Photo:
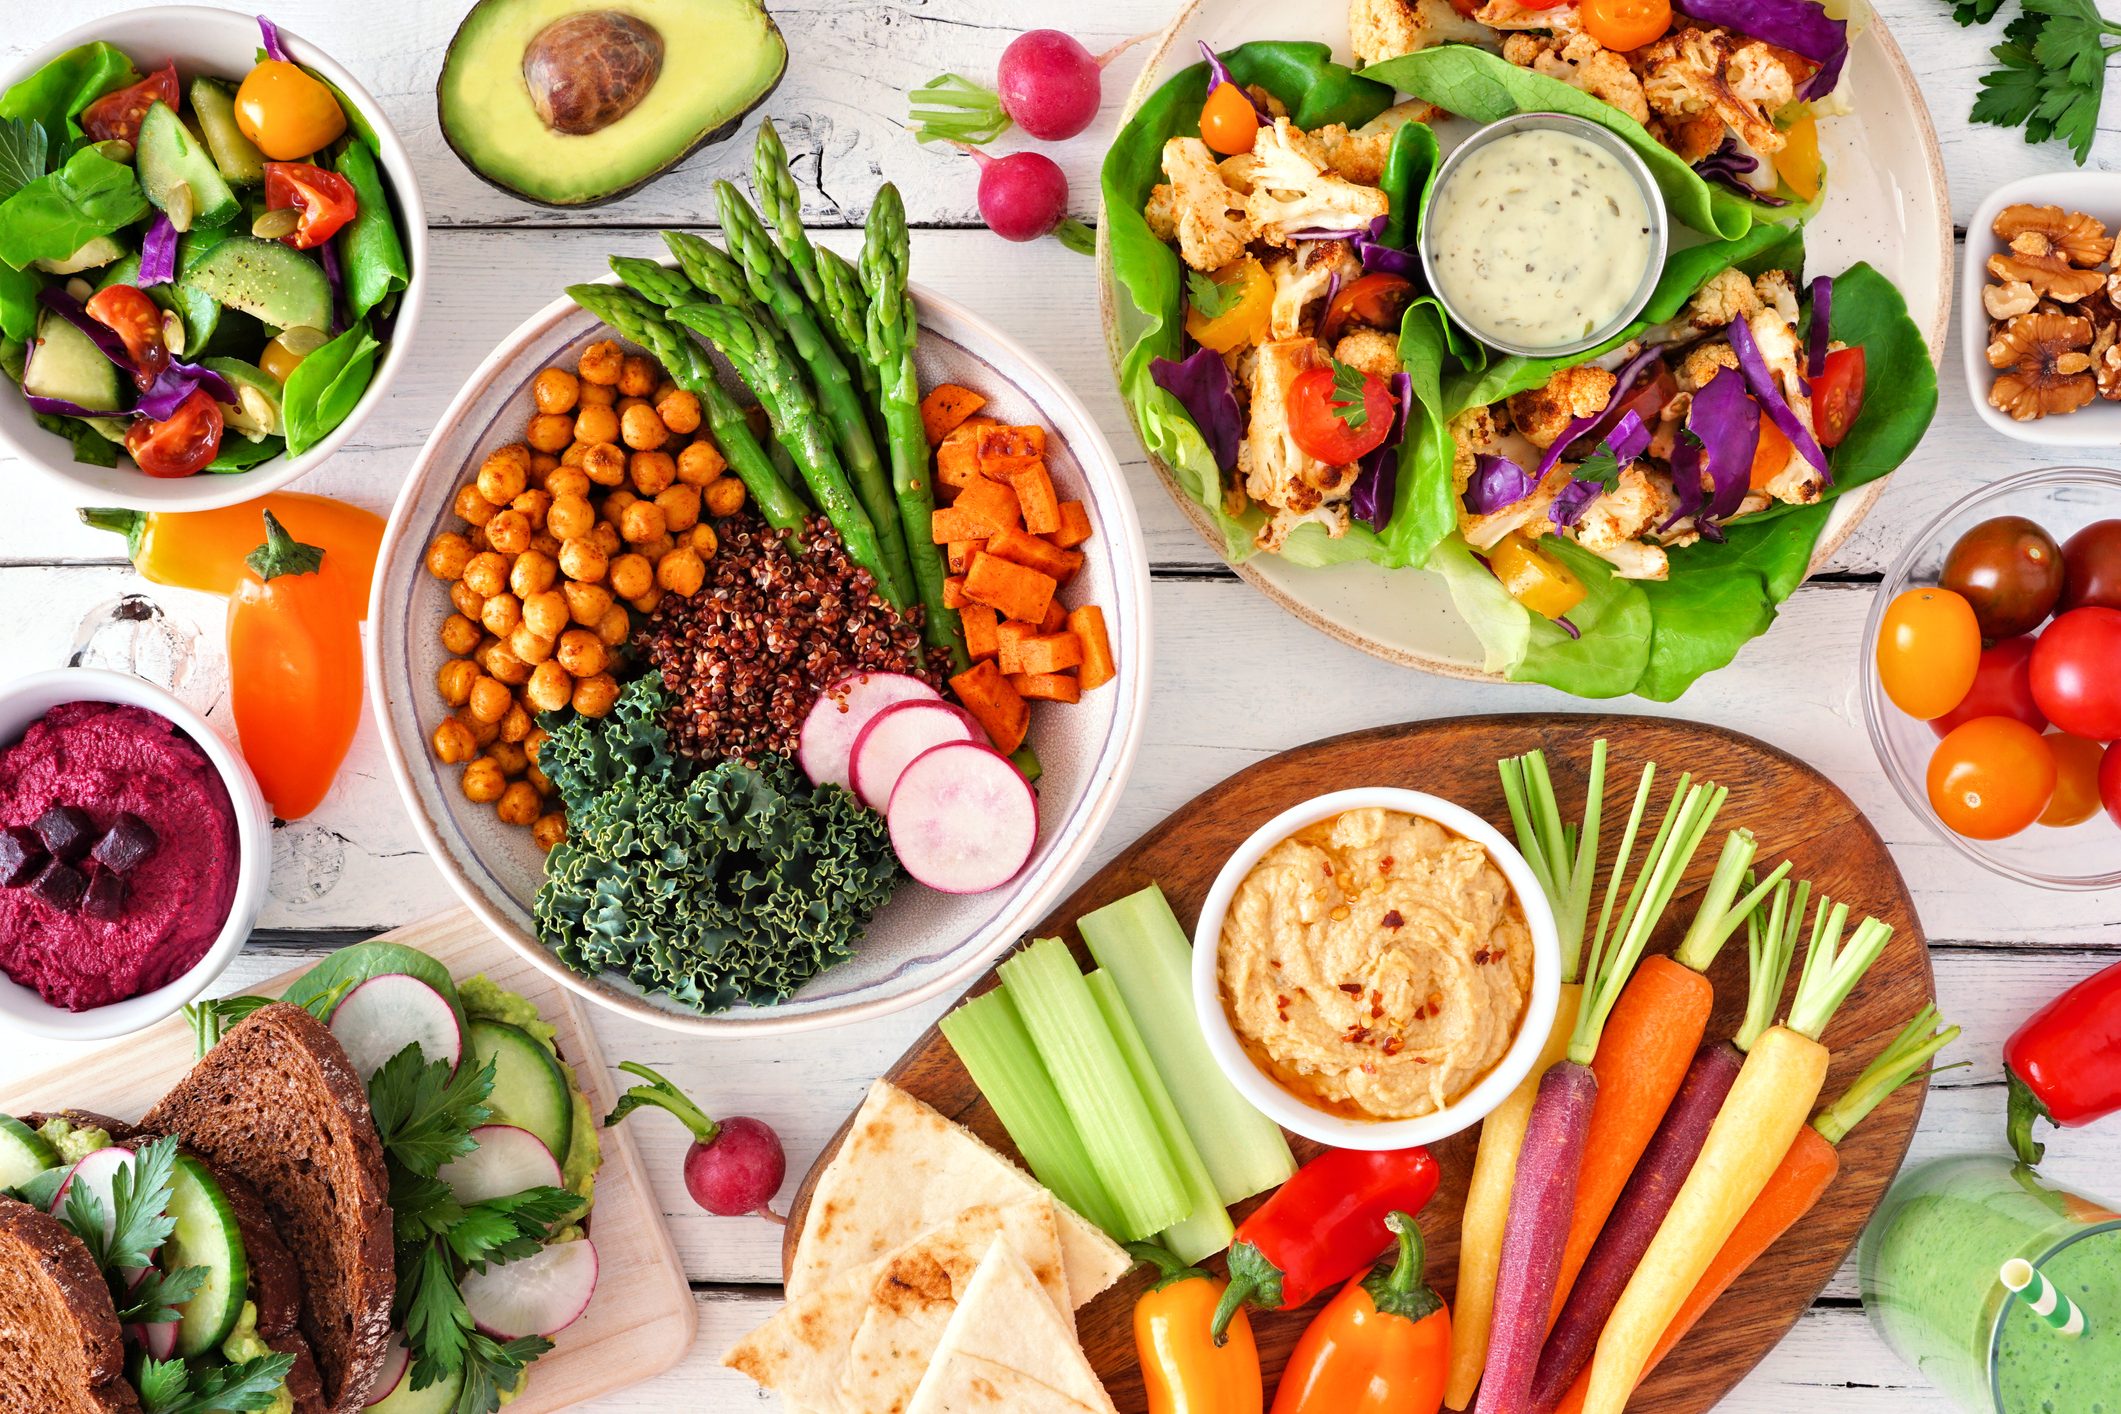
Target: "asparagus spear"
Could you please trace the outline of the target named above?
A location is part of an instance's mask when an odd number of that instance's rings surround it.
[[[661,319],[652,303],[636,291],[598,284],[568,286],[568,296],[623,337],[650,350],[663,363],[672,380],[699,398],[714,440],[769,524],[783,530],[800,529],[807,508],[778,474],[749,427],[744,411],[720,385],[700,348]]]
[[[769,238],[758,215],[731,183],[719,180],[715,187],[730,254],[741,264],[751,294],[771,311],[816,383],[817,402],[831,426],[846,472],[874,526],[883,569],[878,578],[892,604],[903,606],[913,600],[906,534],[902,534],[890,485],[847,365],[831,347],[785,260]]]
[[[871,409],[883,408],[885,367],[876,361],[866,330],[868,298],[857,270],[843,257],[826,247],[815,252],[824,297],[820,307],[844,345],[856,353],[850,361]],[[919,537],[911,527],[906,531],[910,552]]]
[[[816,401],[798,368],[789,361],[766,330],[748,315],[724,305],[695,303],[670,311],[671,320],[704,336],[729,359],[739,375],[759,397],[779,439],[794,458],[817,501],[845,543],[851,558],[871,572],[888,601],[902,609],[912,601],[885,576],[878,530],[850,484],[820,417]]]
[[[799,190],[788,161],[786,150],[771,119],[761,121],[754,150],[753,176],[761,207],[775,229],[777,245],[785,256],[806,298],[819,308],[824,308],[815,250],[803,225]],[[848,352],[855,353],[863,346],[858,342],[848,346]]]
[[[958,672],[970,667],[959,614],[944,603],[943,586],[946,570],[941,552],[928,535],[914,533],[914,528],[927,526],[935,508],[930,472],[930,451],[920,409],[920,392],[914,355],[918,332],[915,307],[905,287],[910,254],[903,202],[894,185],[885,183],[870,210],[860,274],[869,297],[865,325],[869,356],[884,377],[882,402],[900,517],[906,528],[913,577],[924,609],[927,640],[948,650]]]

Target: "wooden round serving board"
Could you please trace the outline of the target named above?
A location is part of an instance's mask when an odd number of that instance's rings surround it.
[[[1301,747],[1252,766],[1193,799],[1087,882],[1032,934],[1067,938],[1090,967],[1073,925],[1080,915],[1156,882],[1189,930],[1220,865],[1252,831],[1282,810],[1326,791],[1369,784],[1416,788],[1457,801],[1509,831],[1496,761],[1537,748],[1546,750],[1567,819],[1578,817],[1591,743],[1602,735],[1610,744],[1604,816],[1614,830],[1624,820],[1642,764],[1655,760],[1661,769],[1652,809],[1660,813],[1682,769],[1729,787],[1731,794],[1652,947],[1662,952],[1677,944],[1715,861],[1723,831],[1743,825],[1759,838],[1761,861],[1793,860],[1795,877],[1896,928],[1886,953],[1841,1010],[1825,1038],[1835,1056],[1824,1096],[1835,1097],[1934,992],[1926,943],[1910,897],[1882,839],[1841,790],[1803,762],[1754,738],[1703,724],[1632,716],[1523,714],[1457,718],[1364,731]],[[1919,1119],[1926,1081],[1892,1096],[1841,1145],[1842,1175],[1816,1208],[1729,1292],[1640,1390],[1629,1408],[1659,1414],[1696,1414],[1711,1407],[1778,1342],[1829,1280],[1897,1171]],[[1013,1157],[1014,1147],[946,1040],[932,1027],[885,1077]],[[1148,1279],[1137,1272],[1077,1314],[1083,1345],[1122,1414],[1143,1414],[1147,1407],[1131,1332],[1131,1306]],[[1428,1246],[1430,1283],[1449,1299],[1455,1284],[1458,1222],[1477,1144],[1477,1129],[1432,1146],[1443,1172],[1441,1188],[1420,1216]],[[1742,932],[1712,970],[1718,1000],[1708,1035],[1728,1036],[1744,1010],[1745,954]],[[1252,1315],[1270,1388],[1316,1306],[1286,1313]],[[792,1257],[817,1177],[839,1148],[844,1128],[805,1179],[793,1203],[783,1261]],[[1298,1159],[1312,1158],[1319,1147],[1295,1138]],[[997,984],[992,971],[971,989],[975,995]]]

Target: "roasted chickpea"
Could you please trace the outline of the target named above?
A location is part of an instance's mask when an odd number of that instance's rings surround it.
[[[648,593],[629,601],[630,606],[637,612],[644,615],[652,615],[661,602],[664,592],[659,586],[651,589]]]
[[[575,624],[594,627],[613,603],[612,591],[600,584],[590,584],[569,580],[561,584],[569,616]]]
[[[495,506],[505,506],[527,488],[530,463],[530,449],[522,444],[511,444],[496,451],[487,458],[480,468],[477,483],[480,494]]]
[[[637,551],[647,557],[653,563],[659,563],[662,558],[677,548],[676,539],[667,532],[647,541],[639,542],[635,547]]]
[[[609,563],[609,581],[612,592],[621,598],[630,600],[645,594],[653,586],[654,570],[652,563],[644,556],[637,553],[628,553],[619,556]]]
[[[479,680],[481,675],[477,664],[467,658],[454,658],[445,662],[437,673],[437,690],[443,701],[451,707],[463,706],[468,700],[474,684]]]
[[[683,448],[677,458],[677,476],[679,481],[689,485],[704,487],[726,472],[727,462],[715,445],[703,436]]]
[[[498,740],[487,748],[486,754],[500,766],[505,776],[513,779],[522,775],[528,764],[527,756],[519,745],[509,742],[504,725]]]
[[[570,615],[566,598],[559,590],[549,589],[525,597],[522,604],[522,623],[534,633],[546,639],[555,638],[566,629]]]
[[[542,527],[546,521],[553,498],[553,494],[539,486],[534,486],[517,497],[510,505],[511,509],[525,516],[534,530]]]
[[[537,555],[556,562],[560,540],[548,531],[540,531],[532,537],[525,555]]]
[[[559,812],[550,812],[539,817],[531,826],[532,839],[542,850],[549,852],[565,841],[566,837],[565,815]]]
[[[586,497],[592,483],[578,465],[564,465],[548,476],[545,487],[555,502],[567,496]],[[550,519],[550,509],[548,505],[548,526]]]
[[[552,472],[558,468],[560,464],[558,456],[551,452],[534,450],[532,454],[529,476],[530,483],[533,488],[543,488]]]
[[[520,686],[527,681],[532,670],[531,665],[525,662],[505,643],[495,643],[479,660],[490,676],[511,687]]]
[[[631,618],[625,606],[613,602],[597,622],[595,628],[599,640],[609,648],[615,648],[624,644],[630,635]]]
[[[586,443],[615,443],[619,440],[620,420],[614,408],[590,405],[578,409],[573,436]]]
[[[481,621],[485,629],[497,637],[505,638],[512,633],[521,621],[521,602],[513,593],[503,592],[489,598],[483,607]]]
[[[559,456],[562,469],[579,468],[590,444],[578,441],[570,444]]]
[[[477,594],[459,580],[451,584],[449,592],[452,604],[458,613],[467,618],[476,621],[480,616],[485,596]]]
[[[652,403],[649,398],[642,396],[621,396],[613,406],[620,418],[623,429],[627,412],[631,409],[637,407],[652,407]]]
[[[568,705],[574,690],[574,682],[564,668],[554,660],[538,664],[524,690],[524,695],[530,706],[541,712],[558,710]]]
[[[563,541],[559,554],[559,566],[569,579],[598,583],[603,579],[608,568],[608,560],[604,551],[600,549],[590,536]]]
[[[587,539],[593,545],[608,559],[622,551],[622,540],[616,526],[605,520],[595,525]]]
[[[703,500],[708,514],[716,518],[723,518],[734,514],[743,508],[747,496],[742,481],[734,476],[725,476],[709,484],[703,492]]]
[[[617,446],[608,442],[600,442],[585,448],[579,466],[591,482],[607,487],[617,487],[624,481],[626,469],[626,454]]]
[[[513,700],[507,686],[491,676],[481,676],[472,683],[466,705],[471,715],[480,722],[497,724],[506,713]]]
[[[676,479],[676,467],[674,458],[664,451],[635,451],[629,459],[629,477],[635,489],[644,497],[654,497],[673,484]]]
[[[525,768],[524,779],[538,790],[541,796],[549,796],[557,792],[550,779],[533,761]]]
[[[689,530],[699,521],[702,499],[698,488],[682,484],[667,485],[654,496],[655,503],[663,511],[666,527],[673,533],[681,533]]]
[[[534,633],[525,625],[519,625],[507,638],[507,649],[526,664],[537,665],[549,659],[553,651],[553,640]]]
[[[467,707],[454,714],[454,718],[469,731],[477,748],[482,750],[498,739],[498,723],[484,722],[472,716]]]
[[[466,616],[453,613],[444,619],[440,627],[439,638],[446,651],[460,656],[469,655],[478,644],[480,637],[479,626]]]
[[[622,436],[626,445],[636,450],[655,450],[664,445],[669,436],[668,430],[656,415],[652,406],[643,403],[625,410],[621,419]]]
[[[530,716],[519,700],[512,705],[499,724],[499,740],[504,743],[519,744],[525,740],[533,725]]]
[[[434,730],[431,740],[433,752],[438,760],[445,764],[458,764],[469,760],[478,750],[471,732],[463,723],[452,717],[443,720]]]
[[[639,355],[624,357],[617,387],[623,396],[641,397],[653,392],[662,375],[662,370],[655,360]]]
[[[572,704],[576,712],[587,717],[598,718],[610,712],[618,694],[618,684],[608,672],[576,682],[572,698]]]
[[[674,380],[666,373],[657,383],[649,397],[652,402],[659,402],[673,392],[677,391],[678,386]]]
[[[562,635],[555,649],[555,660],[576,678],[588,678],[604,671],[609,660],[605,645],[590,630],[577,628],[569,630]]]
[[[428,572],[439,580],[454,580],[461,577],[474,553],[465,536],[452,531],[439,534],[430,545],[425,561]]]
[[[517,781],[507,787],[495,807],[498,818],[505,824],[526,827],[533,825],[543,808],[543,803],[535,787],[524,781]]]
[[[676,550],[662,558],[656,565],[656,579],[660,587],[682,597],[688,597],[698,591],[704,581],[705,565],[700,556],[690,547]]]
[[[496,512],[497,508],[481,492],[474,481],[460,488],[453,500],[452,508],[456,516],[474,527],[483,527]]]
[[[584,407],[594,406],[611,407],[615,402],[618,395],[615,385],[600,384],[589,382],[584,382],[580,384],[577,411]]]
[[[504,556],[488,549],[472,556],[461,572],[463,581],[473,592],[485,599],[506,589],[509,567],[509,562]]]
[[[665,391],[659,391],[655,401],[656,413],[667,429],[674,434],[687,435],[697,430],[702,420],[702,413],[697,396],[691,392],[673,387]]]
[[[564,541],[586,534],[595,521],[595,515],[585,495],[571,493],[555,497],[548,514],[546,524],[551,533]]]
[[[652,541],[665,534],[667,526],[662,508],[652,501],[638,500],[624,508],[619,521],[620,532],[627,541],[638,543]]]
[[[531,547],[520,555],[510,569],[510,588],[520,598],[525,599],[551,589],[558,576],[555,554]]]
[[[616,385],[620,380],[625,356],[621,347],[616,341],[607,339],[595,342],[584,350],[578,361],[577,370],[581,380],[586,383],[607,386]]]
[[[549,734],[544,729],[534,726],[522,742],[527,756],[531,763],[535,764],[542,747],[549,738]]]
[[[614,525],[619,525],[624,510],[640,499],[636,493],[622,487],[611,492],[603,498],[597,508],[599,518]]]
[[[686,544],[705,560],[712,558],[718,549],[718,537],[712,526],[704,521],[691,528],[686,537]]]
[[[575,420],[571,415],[541,413],[531,417],[525,432],[526,440],[534,450],[555,454],[562,453],[574,439]]]
[[[491,803],[497,801],[506,790],[507,782],[499,766],[488,757],[482,756],[466,765],[461,778],[461,788],[467,798],[478,803]]]
[[[534,402],[542,414],[565,414],[574,408],[579,396],[579,382],[575,375],[563,369],[555,367],[542,370],[533,381]]]
[[[528,548],[533,532],[529,519],[520,511],[509,509],[501,511],[490,520],[485,528],[488,542],[492,549],[507,555],[518,555]]]

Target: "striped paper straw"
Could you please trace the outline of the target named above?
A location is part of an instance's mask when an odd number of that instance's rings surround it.
[[[2003,1284],[2047,1324],[2065,1337],[2078,1337],[2086,1328],[2085,1317],[2080,1307],[2025,1259],[2013,1259],[2004,1263],[1999,1274]]]

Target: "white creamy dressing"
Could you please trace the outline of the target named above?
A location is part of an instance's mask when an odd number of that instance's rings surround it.
[[[1433,198],[1427,233],[1441,294],[1470,329],[1528,348],[1554,348],[1581,340],[1619,316],[1640,288],[1652,256],[1651,217],[1640,187],[1615,156],[1581,137],[1554,129],[1528,128],[1506,134],[1469,153]]]

